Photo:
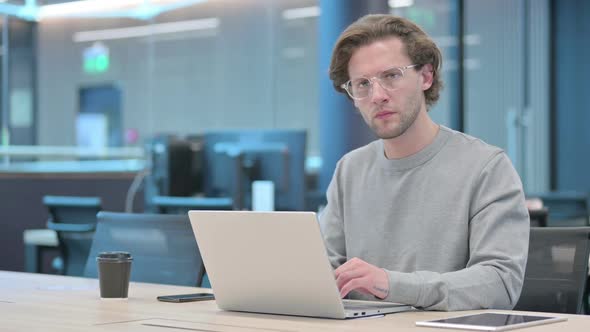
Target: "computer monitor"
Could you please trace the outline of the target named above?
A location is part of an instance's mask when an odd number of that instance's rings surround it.
[[[231,197],[234,201],[234,209],[251,209],[251,185],[253,181],[260,180],[274,181],[275,190],[275,210],[305,210],[305,177],[304,168],[306,140],[307,136],[305,130],[294,130],[267,129],[263,130],[239,130],[210,132],[204,133],[204,176],[203,180],[205,195],[211,197]]]
[[[146,144],[146,148],[149,159],[150,169],[150,173],[146,180],[146,201],[150,202],[152,196],[190,196],[195,194],[200,191],[202,185],[200,182],[202,178],[200,166],[202,155],[201,146],[197,137],[193,137],[189,139],[183,138],[173,135],[159,135],[149,140]]]

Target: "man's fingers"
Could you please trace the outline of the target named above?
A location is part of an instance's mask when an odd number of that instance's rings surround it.
[[[364,275],[363,271],[358,269],[353,269],[338,274],[336,278],[337,285],[339,289],[341,289],[343,285],[350,281],[350,280],[361,277]]]
[[[367,275],[369,273],[368,264],[361,260],[357,258],[353,258],[335,270],[335,276],[338,288],[341,289],[343,285],[347,283],[349,280]]]
[[[366,294],[371,294],[368,290],[369,282],[368,278],[364,277],[360,278],[356,278],[349,281],[345,284],[344,284],[340,290],[340,293],[341,297],[344,297],[353,290],[359,291]]]
[[[352,258],[352,259],[346,262],[339,267],[334,271],[335,277],[338,278],[340,274],[345,273],[345,272],[357,269],[359,265],[359,262],[363,262],[360,259],[356,258]]]
[[[356,290],[366,294],[371,294],[383,299],[388,295],[389,291],[387,276],[384,270],[378,268],[358,258],[353,258],[339,267],[334,272],[337,285],[341,296],[344,297],[354,290]]]

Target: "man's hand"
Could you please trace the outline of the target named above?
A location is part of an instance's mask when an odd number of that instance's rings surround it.
[[[389,280],[386,272],[380,268],[355,257],[343,264],[335,270],[335,276],[341,297],[345,297],[351,290],[356,290],[366,294],[371,294],[383,300],[389,294]]]

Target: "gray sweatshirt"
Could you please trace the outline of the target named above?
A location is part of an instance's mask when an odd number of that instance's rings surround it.
[[[383,141],[378,140],[345,155],[338,163],[327,193],[328,203],[320,218],[321,227],[330,260],[334,269],[355,256],[384,269],[388,273],[390,287],[387,301],[404,303],[431,310],[457,310],[486,308],[511,309],[517,302],[521,291],[527,257],[530,222],[525,204],[521,181],[506,154],[501,150],[472,137],[441,126],[434,141],[416,154],[402,159],[388,160],[384,155]],[[351,298],[376,299],[357,292],[351,292]]]

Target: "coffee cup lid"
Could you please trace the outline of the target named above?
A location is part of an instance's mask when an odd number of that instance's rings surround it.
[[[132,260],[131,254],[129,252],[117,251],[113,251],[111,252],[103,252],[99,253],[96,259],[98,260],[111,261],[128,261]]]

